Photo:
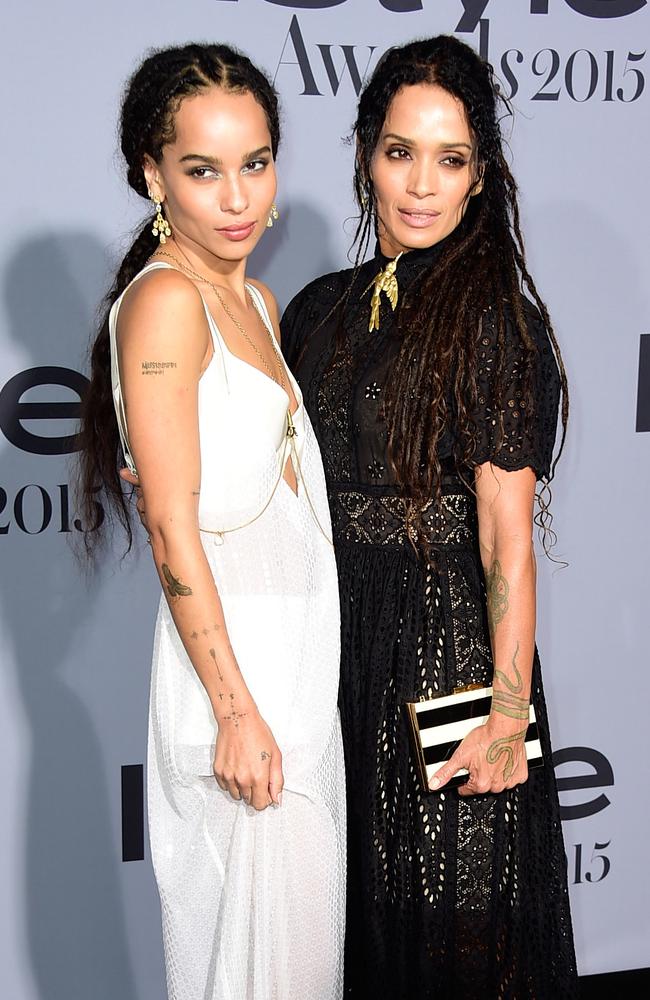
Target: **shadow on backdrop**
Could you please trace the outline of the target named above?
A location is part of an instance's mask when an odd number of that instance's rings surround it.
[[[295,201],[285,205],[280,204],[280,219],[264,235],[251,257],[249,271],[252,277],[258,278],[267,284],[277,299],[281,313],[293,296],[315,277],[347,266],[347,262],[340,259],[332,245],[330,235],[331,227],[325,216],[308,203]]]
[[[83,580],[66,536],[50,529],[38,535],[23,534],[12,527],[2,544],[12,571],[0,575],[0,598],[7,642],[13,649],[17,678],[31,732],[31,752],[25,838],[26,848],[26,919],[33,974],[42,1000],[137,1000],[126,936],[115,843],[113,839],[105,761],[89,710],[66,678],[82,623],[95,611],[102,587],[98,580]],[[32,365],[70,365],[94,327],[94,294],[105,285],[106,261],[103,248],[86,234],[47,235],[24,244],[7,266],[3,288],[12,338],[28,353]],[[15,447],[7,447],[0,457],[0,483],[13,485],[23,476],[27,456]],[[66,481],[61,458],[30,456],[32,464],[41,464],[43,480]]]

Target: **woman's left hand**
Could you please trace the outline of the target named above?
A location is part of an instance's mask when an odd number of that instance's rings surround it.
[[[438,791],[463,767],[469,772],[469,781],[458,789],[461,796],[501,792],[527,780],[528,768],[524,742],[527,724],[517,721],[490,717],[486,723],[477,727],[468,734],[447,763],[440,767],[429,783],[430,790]]]

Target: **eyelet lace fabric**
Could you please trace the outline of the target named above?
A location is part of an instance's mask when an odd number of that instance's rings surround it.
[[[230,353],[204,303],[214,354],[200,381],[198,403],[201,455],[199,519],[203,549],[223,607],[229,639],[250,693],[282,752],[284,784],[281,806],[257,812],[241,800],[235,801],[217,785],[212,771],[217,727],[210,702],[180,638],[165,599],[160,600],[152,668],[148,756],[148,812],[152,859],[160,896],[169,1000],[341,1000],[345,909],[345,820],[344,765],[337,700],[340,632],[335,558],[327,537],[330,527],[326,487],[320,455],[308,417],[300,406],[294,415],[300,457],[298,494],[277,474],[284,457],[288,399],[276,382]],[[114,363],[114,398],[121,398],[118,363]],[[203,636],[219,629],[208,620]],[[169,266],[154,262],[142,273]],[[114,330],[120,299],[111,313]]]
[[[331,367],[338,316],[336,307],[350,281],[351,271],[318,278],[292,301],[283,318],[283,350],[297,377],[320,444],[327,482],[340,587],[342,639],[340,703],[348,794],[348,890],[344,996],[356,1000],[568,1000],[578,995],[566,876],[566,866],[539,661],[535,655],[532,696],[547,765],[531,773],[527,783],[505,793],[461,799],[456,792],[428,794],[420,786],[411,754],[404,701],[451,692],[455,686],[492,681],[492,664],[474,496],[451,461],[451,448],[443,440],[441,457],[445,470],[441,501],[414,512],[392,483],[380,405],[397,347],[391,310],[382,304],[379,331],[368,334],[368,299],[362,294],[381,266],[375,259],[361,268],[347,301],[343,320],[344,344]],[[508,343],[504,369],[506,400],[500,448],[491,388],[497,340],[486,321],[480,353],[477,463],[489,460],[507,469],[533,467],[540,476],[548,474],[557,418],[558,374],[540,319],[530,307],[531,333],[538,344],[534,422],[523,421],[517,382],[523,360],[515,345]],[[417,514],[428,541],[428,558],[418,554],[412,526]],[[408,255],[406,277],[414,281],[427,255]]]

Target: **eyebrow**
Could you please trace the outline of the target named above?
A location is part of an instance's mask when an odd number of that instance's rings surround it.
[[[415,140],[393,133],[387,133],[382,137],[385,139],[392,139],[397,141],[406,146],[415,147],[417,144]],[[460,147],[467,149],[471,152],[472,148],[471,144],[464,142],[445,142],[447,141],[438,144],[439,149],[461,148]]]
[[[198,161],[209,164],[212,166],[220,166],[224,163],[220,158],[207,155],[190,153],[183,156],[179,162],[181,163],[193,161]],[[271,148],[267,145],[247,153],[242,158],[242,163],[246,163],[258,157],[263,154],[271,153]]]

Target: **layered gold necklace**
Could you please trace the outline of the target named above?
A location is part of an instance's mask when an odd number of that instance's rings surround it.
[[[162,256],[170,259],[175,262],[179,269],[188,276],[208,285],[213,291],[222,308],[235,327],[250,346],[260,361],[269,377],[278,384],[287,393],[287,386],[284,363],[276,344],[275,339],[257,304],[246,287],[246,293],[261,321],[270,342],[277,368],[277,375],[273,370],[262,353],[247,332],[244,327],[228,306],[216,284],[180,260],[176,255],[159,249],[155,256]],[[289,418],[291,421],[291,415],[289,411]]]
[[[257,346],[228,306],[216,284],[180,260],[177,255],[158,249],[150,261],[162,256],[172,260],[181,272],[211,287],[224,311],[258,357],[271,379],[281,386],[288,396],[284,362],[269,326],[253,297],[247,289],[248,296],[261,321],[270,341],[277,367],[277,378]],[[259,519],[269,506],[283,475],[285,465],[288,455],[292,454],[297,478],[302,482],[305,496],[318,529],[328,544],[333,546],[333,541],[323,526],[314,505],[302,471],[300,459],[295,440],[297,434],[290,405],[287,405],[286,415],[287,425],[285,444],[280,462],[278,475],[274,486],[262,509],[250,520],[233,528],[216,531],[204,530],[223,541],[225,535],[249,526]]]

